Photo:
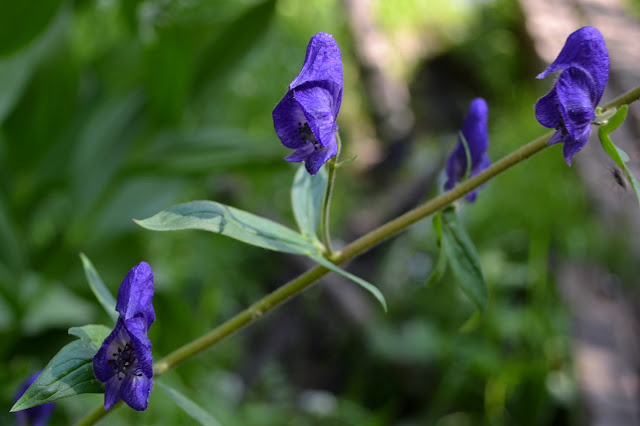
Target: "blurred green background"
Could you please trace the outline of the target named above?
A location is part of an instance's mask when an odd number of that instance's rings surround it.
[[[495,160],[546,131],[534,121],[533,104],[552,84],[533,80],[543,67],[525,40],[521,12],[512,1],[372,1],[382,33],[398,48],[385,65],[410,90],[416,125],[404,154],[392,167],[382,160],[388,146],[375,135],[375,124],[354,54],[355,48],[341,1],[43,0],[36,6],[26,2],[3,2],[0,19],[0,373],[1,424],[12,424],[9,410],[15,389],[31,372],[42,367],[70,338],[67,327],[109,322],[87,287],[78,253],[86,253],[114,294],[128,269],[144,259],[155,269],[157,320],[150,332],[156,359],[200,335],[309,267],[305,260],[248,246],[205,232],[154,233],[140,229],[130,219],[147,217],[176,202],[209,198],[295,226],[288,197],[296,167],[281,160],[288,154],[273,132],[271,112],[301,68],[308,39],[320,30],[333,34],[342,49],[345,72],[344,102],[339,120],[347,157],[358,153],[359,160],[339,172],[332,221],[336,241],[348,241],[386,217],[397,188],[419,187],[408,208],[437,193],[435,176],[452,146],[470,99],[481,95],[490,102],[490,157]],[[449,276],[431,289],[423,286],[437,254],[430,218],[357,260],[348,268],[377,285],[387,297],[390,313],[384,314],[372,298],[350,283],[332,276],[269,316],[163,377],[226,425],[371,425],[577,424],[580,414],[570,351],[567,311],[556,292],[549,266],[550,256],[609,262],[622,277],[633,273],[619,235],[601,229],[574,169],[567,168],[555,146],[491,182],[462,213],[481,257],[489,287],[490,305],[485,317],[468,322],[474,309]],[[108,416],[104,424],[190,424],[191,420],[156,387],[145,414],[124,408]],[[52,423],[65,425],[78,419],[102,402],[102,395],[84,395],[60,401]]]

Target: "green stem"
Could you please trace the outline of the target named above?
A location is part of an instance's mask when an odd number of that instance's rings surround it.
[[[332,195],[338,161],[341,149],[341,140],[338,132],[336,132],[337,152],[335,156],[328,163],[328,174],[326,190],[323,198],[321,211],[320,226],[320,233],[325,250],[325,255],[330,259],[333,253],[330,238],[330,223],[329,225],[331,199]]]
[[[85,417],[78,422],[75,426],[88,426],[93,425],[104,417],[109,413],[114,410],[121,405],[121,401],[118,401],[109,411],[105,410],[103,404],[97,407]]]
[[[404,214],[354,241],[332,258],[333,263],[340,264],[362,253],[406,228],[417,221],[445,207],[500,173],[548,146],[546,142],[554,132],[550,132],[500,160],[481,173],[456,186],[450,191]],[[154,365],[154,374],[158,376],[174,368],[178,364],[210,347],[224,338],[232,334],[311,285],[330,271],[322,266],[317,266],[277,289],[221,325],[206,334],[171,353]]]
[[[416,222],[445,207],[511,167],[546,148],[546,142],[555,132],[549,132],[501,159],[479,174],[461,183],[452,189],[387,223],[359,238],[331,257],[332,262],[339,265],[347,261],[400,232]],[[330,271],[322,266],[316,266],[271,293],[219,326],[197,339],[176,350],[154,364],[154,376],[158,377],[174,368],[181,363],[207,349],[227,337],[233,334],[312,285]],[[632,102],[640,98],[640,85],[603,107],[603,110]],[[101,406],[101,414],[97,408],[77,425],[89,426],[107,414]]]

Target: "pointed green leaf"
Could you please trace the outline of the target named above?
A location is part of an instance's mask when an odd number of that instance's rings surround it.
[[[83,264],[84,271],[90,287],[99,302],[107,313],[113,320],[114,322],[117,321],[118,315],[116,311],[116,301],[107,288],[91,262],[83,253],[80,253],[80,257]]]
[[[96,379],[93,370],[93,358],[104,340],[112,330],[102,325],[85,325],[87,326],[70,328],[69,333],[81,338],[64,346],[51,360],[37,379],[14,405],[10,411],[18,411],[49,402],[83,393],[104,393],[104,385]]]
[[[470,238],[464,229],[454,209],[452,208],[446,208],[443,212],[442,216],[443,222],[442,233],[443,245],[447,253],[448,261],[452,271],[456,279],[464,292],[481,311],[484,311],[487,301],[487,290],[477,253]]]
[[[471,169],[471,154],[469,146],[467,141],[462,131],[459,131],[459,136],[464,148],[466,159],[466,165],[467,165],[464,176],[461,180],[463,181],[467,179],[470,175]]]
[[[157,385],[169,395],[174,402],[196,421],[205,426],[220,426],[220,423],[215,419],[206,411],[190,399],[183,394],[172,388],[166,384],[158,381]]]
[[[427,281],[426,286],[429,287],[440,281],[444,275],[447,267],[447,260],[446,251],[443,245],[442,234],[442,212],[437,212],[433,218],[433,226],[436,233],[437,243],[439,249],[438,260]]]
[[[314,175],[310,175],[303,164],[298,170],[295,176],[291,192],[291,198],[294,215],[299,228],[302,234],[309,238],[310,241],[317,241],[317,228],[322,204],[327,184],[327,173],[325,167],[322,167],[318,173]]]
[[[300,234],[286,227],[268,219],[223,204],[211,201],[193,201],[174,206],[144,220],[136,221],[137,224],[147,229],[161,231],[199,229],[221,234],[251,245],[277,251],[298,254],[316,253],[318,249]]]
[[[624,105],[608,120],[607,124],[601,125],[598,130],[598,134],[603,148],[607,153],[621,168],[625,168],[624,163],[629,160],[629,159],[626,153],[615,146],[610,139],[609,134],[620,126],[624,121],[626,117],[628,109],[628,105]]]
[[[372,294],[379,301],[383,308],[386,313],[387,311],[387,306],[386,301],[382,293],[375,286],[361,278],[354,275],[348,272],[331,262],[325,258],[318,254],[310,256],[316,262],[330,270],[339,274],[353,281],[361,286]]]
[[[625,120],[628,110],[628,105],[624,105],[608,120],[607,124],[601,125],[598,130],[598,135],[602,146],[605,151],[624,172],[633,189],[640,204],[640,184],[626,164],[629,160],[628,155],[621,149],[615,145],[613,143],[609,135],[612,131],[618,128]]]

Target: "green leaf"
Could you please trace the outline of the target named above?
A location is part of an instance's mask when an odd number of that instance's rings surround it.
[[[361,286],[368,291],[379,301],[383,308],[386,313],[387,311],[387,306],[386,301],[382,293],[375,286],[361,278],[358,277],[344,270],[338,266],[328,260],[321,255],[316,253],[316,255],[309,256],[315,261],[321,265],[332,271],[337,273],[353,281]]]
[[[2,1],[2,13],[0,13],[0,57],[21,49],[43,32],[54,18],[63,3],[63,0],[39,0],[37,5],[30,2],[16,1]]]
[[[446,272],[447,264],[447,260],[446,251],[443,244],[442,235],[442,212],[437,212],[433,218],[433,226],[436,233],[437,243],[439,250],[438,260],[427,281],[426,286],[429,287],[440,281]]]
[[[640,205],[640,184],[626,164],[629,160],[628,155],[620,148],[613,144],[609,135],[614,130],[618,128],[625,120],[628,110],[628,105],[624,105],[608,120],[607,124],[601,125],[598,130],[598,135],[602,146],[605,151],[624,172],[633,189]]]
[[[609,134],[620,126],[624,121],[628,111],[628,105],[624,105],[608,120],[607,124],[601,125],[598,130],[598,134],[603,148],[607,153],[616,163],[619,167],[623,168],[625,167],[624,163],[629,160],[628,155],[615,146],[610,139]]]
[[[147,229],[159,231],[194,229],[199,229],[221,234],[251,245],[282,252],[309,255],[319,250],[300,234],[286,227],[268,219],[223,204],[211,201],[193,201],[174,206],[144,220],[136,221],[139,225]]]
[[[233,169],[282,163],[282,149],[271,140],[253,137],[245,130],[236,128],[208,126],[190,129],[169,130],[158,134],[150,144],[148,149],[139,153],[132,163],[132,169],[141,174],[155,173],[162,174],[207,174],[221,170],[227,171]]]
[[[18,411],[63,398],[85,393],[104,393],[104,385],[96,379],[93,370],[93,358],[111,330],[104,325],[85,325],[87,326],[70,328],[69,333],[80,338],[64,346],[51,360],[37,379],[14,405],[10,411]]]
[[[469,176],[471,171],[471,154],[469,146],[467,141],[462,131],[459,131],[459,136],[464,148],[466,159],[466,165],[467,165],[464,176],[463,175],[462,181],[466,180]]]
[[[80,253],[80,257],[83,264],[84,271],[90,287],[99,302],[107,313],[113,320],[115,322],[118,318],[118,314],[116,311],[116,301],[107,288],[91,262],[83,253]]]
[[[454,209],[452,208],[446,208],[442,213],[443,224],[442,231],[442,239],[447,255],[449,264],[456,279],[464,292],[481,311],[484,311],[487,303],[487,290],[477,253],[470,238],[464,229]]]
[[[320,211],[327,184],[327,173],[324,167],[315,175],[310,175],[303,164],[298,170],[295,176],[291,192],[291,198],[294,215],[299,228],[302,234],[309,238],[313,242],[318,241],[317,234],[317,228],[320,215]]]
[[[193,93],[199,93],[208,82],[221,81],[225,75],[236,67],[257,44],[262,39],[269,28],[275,14],[276,0],[267,0],[248,9],[236,19],[228,24],[202,51],[196,73]]]
[[[174,402],[196,421],[205,426],[220,426],[220,423],[215,419],[206,411],[186,396],[162,382],[157,382],[157,385],[167,393]]]

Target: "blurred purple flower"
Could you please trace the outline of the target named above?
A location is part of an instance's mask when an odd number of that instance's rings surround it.
[[[468,169],[470,177],[474,176],[487,168],[490,164],[490,160],[486,152],[489,143],[488,136],[488,106],[486,102],[483,98],[477,98],[471,101],[468,113],[465,117],[461,131],[462,136],[465,138],[468,146],[471,164],[468,168],[467,155],[462,139],[459,135],[458,139],[458,143],[447,159],[446,170],[447,180],[444,186],[444,190],[450,190],[465,177]],[[477,189],[466,195],[467,200],[471,202],[475,201],[477,194]]]
[[[150,326],[156,318],[152,302],[154,292],[153,271],[146,262],[141,262],[129,271],[122,283],[119,290],[116,308],[120,315],[113,331],[105,340],[93,359],[94,372],[99,381],[105,382],[105,396],[104,409],[108,410],[121,399],[132,408],[139,411],[146,410],[152,386],[153,364],[150,341],[147,335]]]
[[[50,416],[55,408],[55,404],[50,402],[19,411],[14,412],[18,420],[18,426],[25,426],[29,425],[36,426],[42,426],[46,425]],[[34,383],[41,373],[41,370],[32,374],[20,387],[14,399],[14,403],[18,401],[30,386]]]
[[[284,159],[288,162],[296,162],[305,161],[306,170],[311,174],[316,174],[324,163],[337,154],[336,132],[338,128],[336,120],[341,105],[343,86],[343,71],[340,51],[333,37],[326,33],[318,33],[312,37],[307,48],[304,64],[298,76],[289,86],[289,90],[272,112],[275,130],[283,145],[296,151]]]
[[[536,78],[543,78],[553,72],[562,71],[553,89],[535,104],[536,119],[545,127],[558,129],[547,144],[564,142],[563,153],[566,162],[570,165],[572,157],[587,143],[591,132],[591,123],[596,117],[595,109],[603,94],[609,72],[609,57],[602,34],[595,27],[583,27],[570,35],[556,60]]]

